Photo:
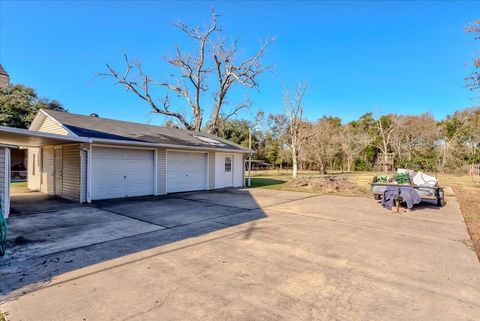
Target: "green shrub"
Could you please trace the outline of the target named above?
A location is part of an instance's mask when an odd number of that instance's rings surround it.
[[[354,163],[353,170],[358,171],[370,171],[372,170],[372,166],[371,163],[368,162],[363,160],[364,159],[357,158]]]

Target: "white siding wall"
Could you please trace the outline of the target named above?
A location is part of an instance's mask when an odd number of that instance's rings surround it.
[[[83,203],[87,201],[87,151],[85,150],[80,149],[80,202]]]
[[[6,217],[8,216],[8,210],[6,204],[9,204],[8,200],[10,196],[9,193],[9,185],[8,187],[9,179],[9,175],[10,171],[6,171],[6,167],[9,165],[5,163],[6,158],[6,154],[9,153],[9,149],[0,146],[0,193],[1,201],[0,205],[2,210],[3,215]]]
[[[244,165],[243,154],[234,154],[234,162],[233,166],[234,170],[234,187],[242,187],[244,183],[244,171],[243,173]]]
[[[216,152],[215,155],[215,188],[221,188],[225,187],[224,182],[224,160],[225,154]]]
[[[63,165],[63,172],[62,189],[63,197],[70,200],[80,202],[80,160],[80,145],[63,145],[62,149]]]
[[[40,190],[41,175],[40,170],[39,164],[40,148],[29,148],[28,151],[27,174],[27,185],[30,190]]]
[[[40,187],[40,191],[48,194],[53,195],[54,193],[54,147],[44,147],[42,150],[42,159]]]
[[[42,125],[40,126],[39,131],[57,134],[64,135],[68,135],[68,132],[61,126],[49,117],[46,117]]]
[[[215,152],[209,152],[208,155],[208,163],[209,161],[208,167],[209,171],[208,172],[209,177],[208,178],[208,189],[215,189],[215,184],[216,170],[215,166],[216,160]]]
[[[5,174],[5,156],[6,148],[2,147],[0,147],[0,195],[1,201],[0,205],[2,209],[2,213],[5,213],[5,202],[6,198],[5,183],[6,179]]]
[[[160,148],[158,149],[157,150],[157,158],[156,162],[157,170],[157,195],[162,195],[166,194],[166,169],[167,171],[166,164],[166,149],[164,148]]]
[[[28,181],[27,185],[29,189],[36,190],[53,195],[55,194],[55,171],[54,148],[51,146],[40,149],[36,148],[28,148],[28,155],[27,169],[28,173]],[[81,188],[87,185],[81,181],[80,176],[81,168],[80,145],[76,144],[72,145],[62,145],[62,170],[63,174],[62,183],[62,197],[75,201],[80,201],[86,195],[81,195]],[[86,166],[86,161],[84,160],[83,166]],[[84,180],[87,180],[85,175]]]
[[[233,174],[233,187],[239,187],[243,186],[243,155],[239,153],[225,153],[215,152],[215,178],[214,176],[215,183],[215,188],[222,188],[228,186],[226,182],[224,181],[225,177],[225,157],[233,157],[233,162],[232,166]]]

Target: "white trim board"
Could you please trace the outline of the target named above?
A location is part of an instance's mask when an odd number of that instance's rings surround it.
[[[5,174],[4,181],[4,185],[5,183],[4,189],[5,195],[4,204],[5,210],[4,217],[7,218],[9,217],[10,209],[10,166],[11,168],[10,161],[10,149],[5,147],[4,152],[4,162],[5,160],[4,167],[4,176]]]

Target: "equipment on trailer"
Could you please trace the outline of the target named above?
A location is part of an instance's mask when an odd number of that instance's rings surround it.
[[[383,197],[384,193],[388,186],[394,186],[411,187],[415,189],[422,199],[435,200],[438,206],[442,207],[446,205],[444,194],[444,189],[438,185],[438,180],[434,177],[421,172],[417,172],[410,170],[402,169],[398,169],[396,173],[391,177],[384,175],[379,176],[375,175],[372,182],[370,185],[371,192],[376,200],[379,200]]]

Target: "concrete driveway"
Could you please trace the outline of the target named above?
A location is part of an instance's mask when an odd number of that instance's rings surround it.
[[[469,247],[469,237],[455,198],[451,197],[445,208],[425,207],[407,214],[393,214],[381,208],[373,199],[330,196],[317,196],[310,194],[255,189],[180,194],[169,197],[98,203],[94,206],[79,206],[74,210],[89,217],[104,217],[107,239],[90,237],[95,243],[65,249],[48,247],[40,256],[26,250],[19,257],[9,256],[1,267],[0,281],[4,302],[1,307],[9,320],[258,320],[476,320],[480,314],[480,266],[474,252]],[[142,232],[132,235],[129,225]],[[95,219],[85,219],[81,230],[89,230],[84,224]],[[72,215],[69,209],[60,215]],[[117,225],[117,220],[130,222]],[[70,221],[65,216],[64,225]]]

